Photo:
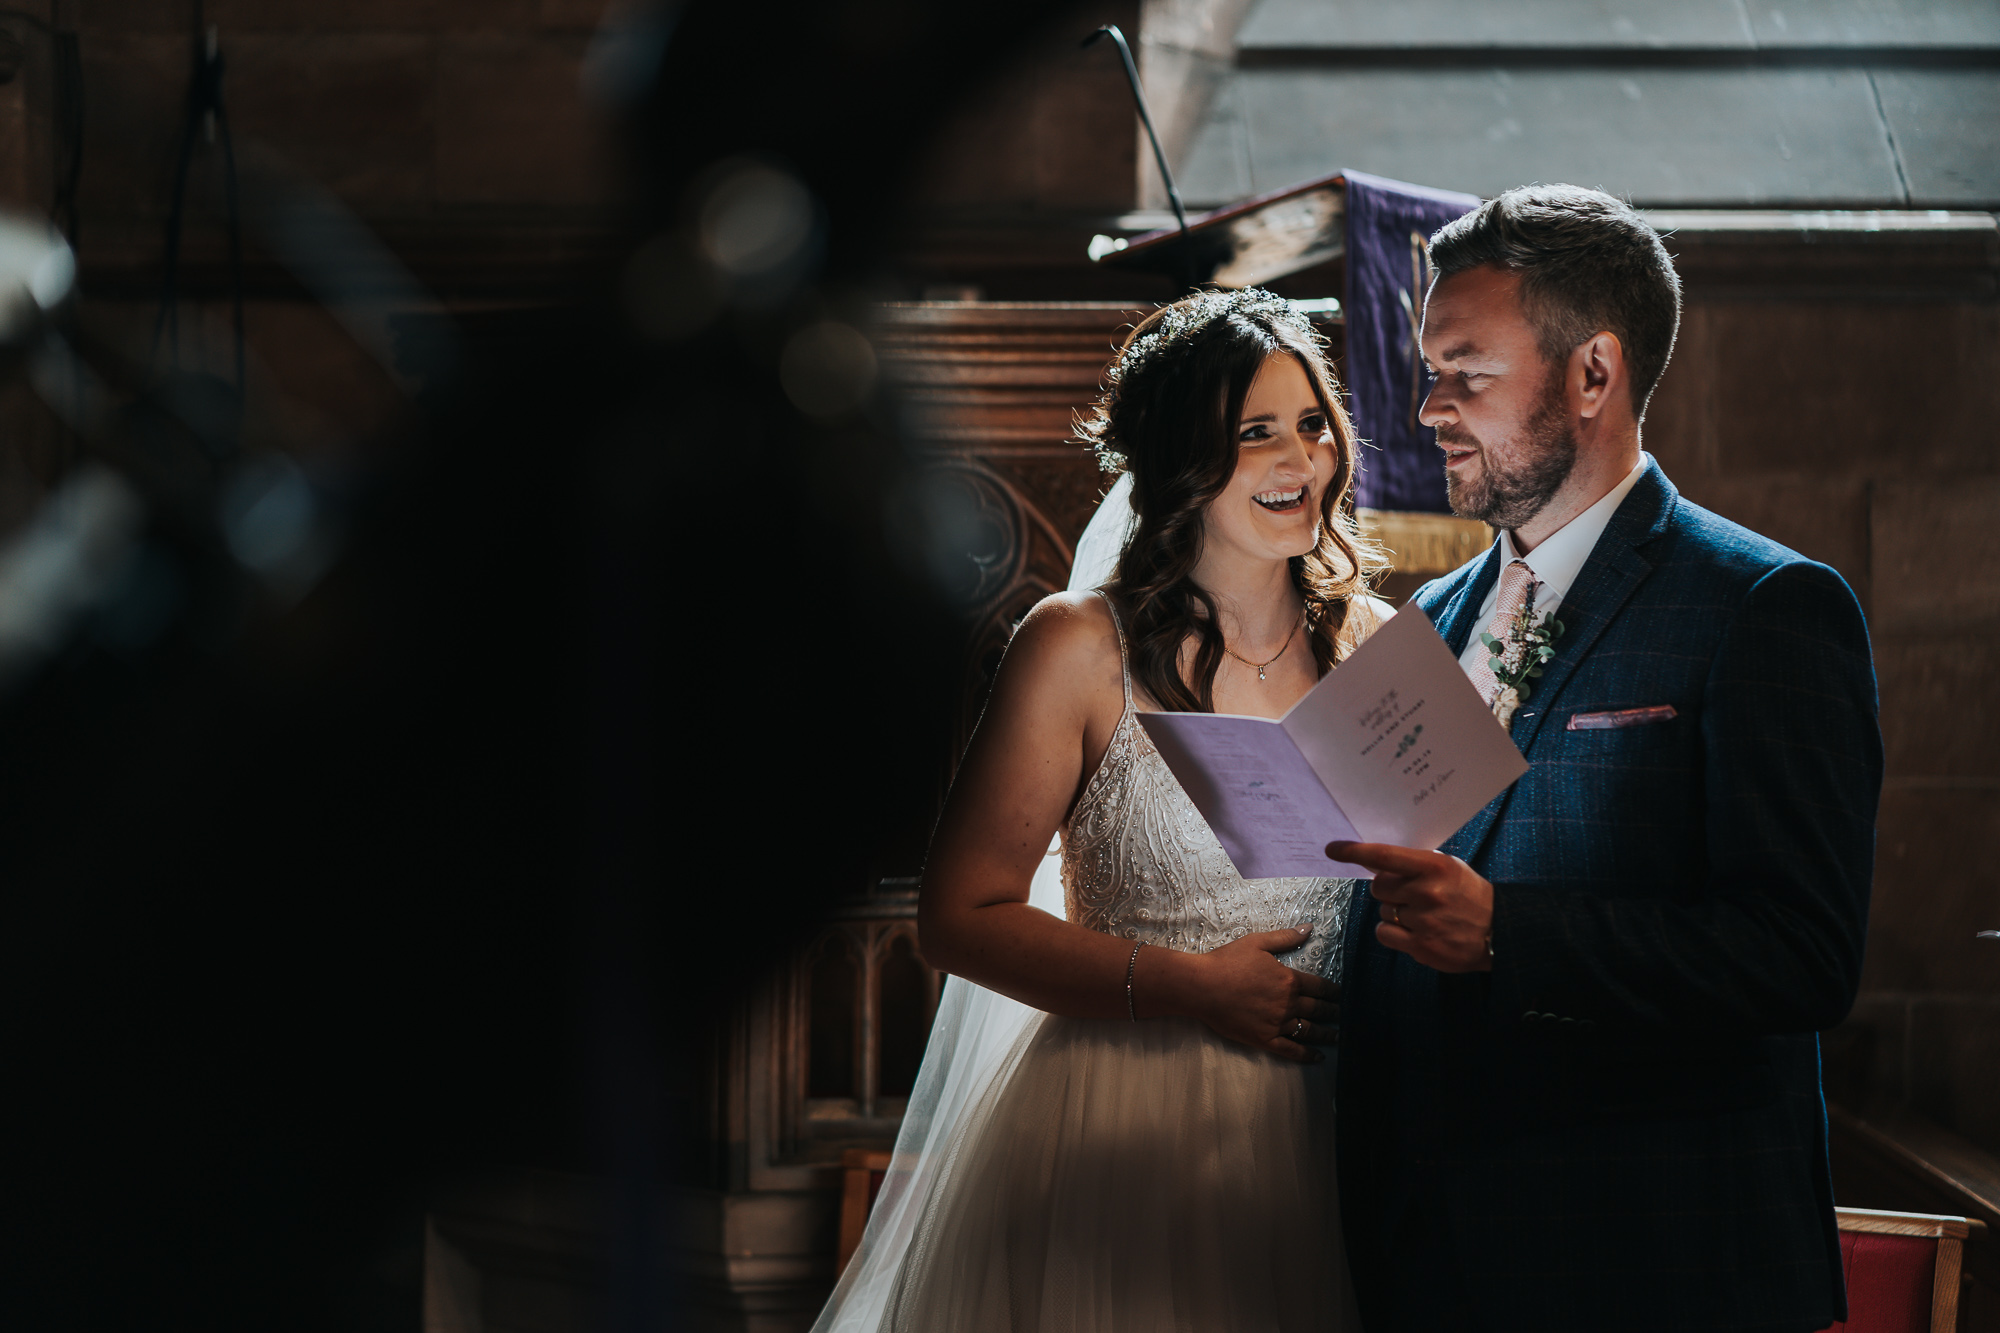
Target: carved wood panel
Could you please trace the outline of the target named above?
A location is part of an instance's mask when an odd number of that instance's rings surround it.
[[[905,436],[920,457],[927,501],[959,513],[964,550],[958,575],[951,579],[966,617],[964,699],[952,757],[968,738],[1012,629],[1037,600],[1066,586],[1075,544],[1107,485],[1087,447],[1076,441],[1075,426],[1099,391],[1103,372],[1124,336],[1149,310],[1119,303],[921,302],[878,306],[875,336],[886,386],[899,404]]]

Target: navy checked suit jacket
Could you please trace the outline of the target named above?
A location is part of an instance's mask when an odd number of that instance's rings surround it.
[[[1443,976],[1376,942],[1377,904],[1360,894],[1349,917],[1338,1087],[1341,1187],[1351,1267],[1369,1333],[1448,1327],[1530,1330],[1818,1330],[1846,1312],[1831,1196],[1816,1033],[1843,1019],[1859,985],[1882,762],[1871,655],[1862,611],[1839,574],[1683,500],[1651,458],[1556,612],[1566,627],[1544,676],[1511,724],[1531,770],[1444,845],[1496,885],[1491,973]],[[1498,543],[1485,556],[1419,590],[1414,600],[1458,653],[1499,570]],[[1614,729],[1569,729],[1576,715],[1666,705],[1673,718]]]

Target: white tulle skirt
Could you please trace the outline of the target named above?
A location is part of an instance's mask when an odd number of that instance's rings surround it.
[[[1339,1226],[1330,1066],[1302,1067],[1229,1043],[1191,1021],[1114,1022],[1047,1017],[1027,1036],[1012,1074],[969,1116],[918,1217],[880,1326],[910,1333],[1254,1333],[1356,1329]]]
[[[889,1168],[860,1245],[812,1333],[1358,1333],[1342,1238],[1334,1155],[1333,1060],[1305,1068],[1232,1044],[1191,1020],[1101,1021],[1049,1016],[954,976],[947,981]],[[1065,909],[1054,845],[1031,886],[1031,904],[1060,917]]]

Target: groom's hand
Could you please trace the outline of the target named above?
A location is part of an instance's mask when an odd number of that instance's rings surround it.
[[[1381,919],[1375,930],[1380,943],[1440,972],[1455,973],[1491,970],[1492,956],[1489,946],[1493,914],[1494,887],[1461,859],[1446,854],[1381,844],[1334,842],[1326,848],[1329,858],[1368,867],[1377,873],[1371,892],[1381,905]]]

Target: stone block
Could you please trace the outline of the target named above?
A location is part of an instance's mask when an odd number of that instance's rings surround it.
[[[1536,180],[1573,182],[1644,201],[1649,205],[1852,207],[1855,200],[1902,200],[1902,185],[1882,134],[1872,87],[1862,69],[1507,68],[1504,53],[1496,53],[1492,69],[1352,68],[1331,77],[1321,69],[1239,67],[1231,78],[1244,104],[1252,149],[1253,188],[1263,192],[1347,168],[1488,196]]]
[[[437,73],[437,199],[442,205],[521,205],[561,209],[601,205],[610,195],[611,158],[607,126],[586,102],[579,82],[587,40],[577,36],[523,36],[479,34],[440,37]]]
[[[1977,930],[2000,928],[2000,892],[1995,886],[1994,866],[2000,863],[2000,788],[1989,786],[1904,785],[1892,782],[1884,793],[1878,825],[1877,858],[1863,989],[1869,991],[1942,992],[2000,998],[2000,944],[1975,938]]]
[[[1876,0],[1815,0],[1810,4],[1777,7],[1745,6],[1745,13],[1760,45],[1900,46],[1987,47],[2000,43],[2000,10],[1989,5],[1964,3],[1960,0],[1895,0],[1887,5]]]
[[[2000,704],[1995,701],[1992,685],[2000,676],[2000,633],[1952,636],[1901,634],[1878,636],[1875,646],[1888,774],[1894,779],[1919,776],[2000,781]]]
[[[1993,446],[1994,421],[2000,420],[2000,308],[1970,303],[1714,302],[1707,311],[1718,469],[1725,472],[1847,471],[1878,475],[1936,472],[1993,472],[2000,458]]]
[[[1207,130],[1215,97],[1229,73],[1229,58],[1156,40],[1150,31],[1145,41],[1143,73],[1157,128],[1170,162],[1189,161],[1188,149],[1197,132]],[[1150,209],[1170,208],[1169,199],[1151,152],[1142,146],[1136,157],[1140,181],[1139,207]],[[1184,200],[1193,202],[1189,186],[1180,184]]]
[[[2000,627],[2000,477],[1985,475],[1934,481],[1883,482],[1874,492],[1871,520],[1872,566],[1878,586],[1895,591],[1877,607],[1876,623],[1882,631],[1932,632]]]
[[[2000,994],[1988,997],[1929,996],[1913,1002],[1909,1032],[1910,1104],[1985,1150],[2000,1153]],[[2000,944],[1989,944],[1988,968],[2000,977]]]
[[[1724,0],[1683,0],[1677,4],[1626,8],[1574,2],[1471,7],[1452,0],[1425,0],[1388,6],[1363,0],[1265,0],[1245,23],[1238,39],[1246,47],[1297,48],[1473,46],[1503,49],[1509,46],[1648,49],[1749,47],[1741,11]]]
[[[1250,12],[1266,13],[1272,7],[1269,1],[1247,0],[1146,0],[1143,10],[1141,71],[1149,89],[1153,87],[1150,62],[1157,51],[1168,49],[1202,53],[1226,62],[1232,60],[1242,35],[1242,26]],[[1162,97],[1152,97],[1156,104],[1167,100]]]
[[[1941,70],[1884,70],[1872,74],[1907,177],[1910,205],[1921,207],[1981,207],[2000,197],[2000,82],[1989,69]],[[2000,21],[1990,25],[2000,31]]]
[[[1698,474],[1676,482],[1689,499],[1792,549],[1835,568],[1847,579],[1866,608],[1870,589],[1869,497],[1866,483],[1861,478],[1804,474],[1755,476]]]
[[[1233,83],[1225,79],[1213,95],[1206,118],[1192,130],[1190,145],[1177,172],[1177,183],[1189,208],[1214,208],[1236,202],[1252,194],[1250,146],[1241,101]]]
[[[433,44],[425,35],[387,33],[248,33],[225,40],[232,121],[239,143],[250,141],[272,148],[290,164],[365,213],[408,213],[427,206],[431,192]]]

